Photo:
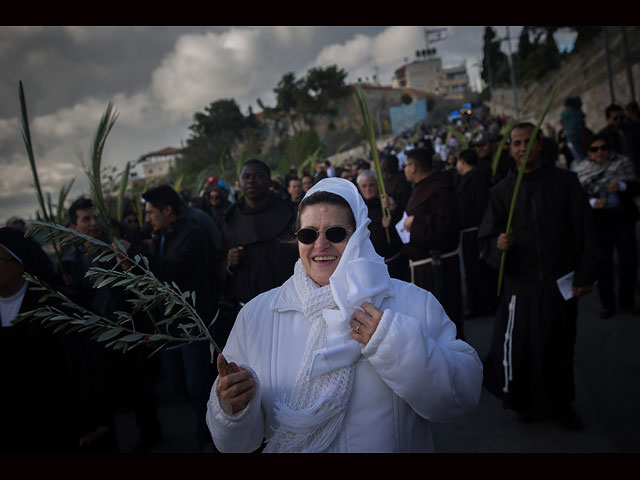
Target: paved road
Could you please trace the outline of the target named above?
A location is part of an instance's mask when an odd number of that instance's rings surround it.
[[[504,410],[500,402],[484,390],[478,408],[463,418],[451,423],[432,425],[436,452],[449,453],[603,453],[640,452],[640,355],[637,350],[640,339],[640,317],[620,314],[604,321],[598,317],[598,295],[594,292],[581,301],[579,318],[575,365],[577,399],[573,406],[584,420],[585,428],[579,432],[571,432],[552,422],[521,424],[511,410]],[[160,397],[160,413],[166,439],[151,451],[157,453],[177,453],[198,452],[193,433],[193,413],[184,399],[172,394],[165,378],[157,386]],[[483,358],[488,350],[494,318],[467,320],[465,327],[468,341]],[[121,452],[130,451],[138,439],[132,412],[120,412],[118,416],[118,433]]]
[[[465,453],[601,453],[640,452],[640,357],[637,343],[640,338],[640,318],[622,313],[604,321],[598,317],[599,305],[597,294],[593,292],[582,300],[580,305],[575,360],[576,396],[574,408],[584,420],[585,428],[579,432],[569,432],[555,422],[521,424],[513,411],[503,409],[500,401],[484,390],[477,410],[456,422],[433,425],[435,447],[438,452]],[[488,353],[493,325],[492,317],[466,321],[464,333],[482,358]]]

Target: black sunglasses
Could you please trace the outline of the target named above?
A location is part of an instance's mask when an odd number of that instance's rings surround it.
[[[351,231],[339,226],[334,226],[328,228],[322,232],[310,227],[300,229],[295,234],[297,240],[304,244],[311,244],[316,241],[320,233],[324,233],[328,241],[332,243],[339,243],[345,240],[348,233],[351,233]]]
[[[589,151],[593,152],[602,151],[608,151],[609,149],[609,147],[605,145],[601,145],[601,146],[590,147],[589,150]]]

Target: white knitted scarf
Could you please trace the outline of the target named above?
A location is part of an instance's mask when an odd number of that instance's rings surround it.
[[[267,442],[264,453],[281,452],[323,452],[330,446],[340,430],[353,385],[355,363],[310,379],[309,370],[314,352],[325,347],[327,343],[326,333],[327,326],[322,314],[323,309],[338,309],[329,284],[320,288],[306,273],[299,259],[294,268],[293,282],[301,299],[304,314],[311,324],[301,364],[294,389],[290,400],[280,399],[275,402],[275,417],[278,424],[274,434]]]

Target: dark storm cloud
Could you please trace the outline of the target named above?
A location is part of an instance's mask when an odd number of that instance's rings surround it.
[[[29,103],[29,109],[42,115],[50,113],[88,97],[108,97],[117,93],[131,94],[149,83],[150,75],[173,45],[178,37],[186,32],[202,32],[204,28],[190,27],[0,27],[0,69],[3,73],[0,83],[0,117],[14,116],[19,114],[18,83],[22,80]]]

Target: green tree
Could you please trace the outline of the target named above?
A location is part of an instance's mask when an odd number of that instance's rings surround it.
[[[346,96],[350,91],[349,87],[345,84],[347,73],[335,65],[324,68],[319,67],[313,68],[308,71],[304,81],[303,87],[308,94],[307,101],[305,105],[305,113],[322,114],[328,113],[334,115],[338,112],[333,101]]]
[[[560,54],[555,40],[554,35],[560,27],[556,26],[524,26],[520,35],[518,49],[514,61],[516,75],[518,82],[525,85],[542,79],[545,75],[559,67],[560,63]]]
[[[510,83],[508,60],[507,56],[501,51],[501,43],[495,31],[492,27],[488,26],[485,29],[483,39],[483,58],[481,76],[486,85],[492,85],[495,87],[506,85]]]
[[[400,99],[402,103],[403,104],[407,105],[412,103],[412,99],[410,95],[405,93],[403,93]]]
[[[576,27],[571,27],[577,34],[572,52],[573,53],[581,51],[585,46],[590,44],[595,37],[602,32],[602,26],[574,26]]]
[[[334,116],[337,112],[334,101],[345,96],[350,92],[349,88],[345,83],[347,72],[334,65],[325,68],[317,67],[311,68],[303,78],[296,79],[295,74],[290,72],[284,75],[273,90],[276,96],[276,107],[265,107],[260,98],[257,103],[262,108],[266,118],[277,120],[286,120],[292,128],[294,135],[300,133],[300,121],[304,122],[307,128],[313,128],[312,118],[316,115],[330,114]]]
[[[243,115],[234,99],[223,99],[213,102],[205,108],[203,112],[195,112],[194,117],[194,123],[189,126],[191,133],[182,152],[182,159],[173,173],[176,177],[181,178],[185,187],[198,189],[202,186],[197,184],[201,177],[214,173],[221,178],[226,178],[229,182],[235,175],[235,160],[232,150],[240,144],[248,144],[253,146],[259,137],[260,124],[256,117],[250,109],[247,116]]]
[[[283,76],[273,91],[276,95],[276,105],[275,110],[279,117],[287,119],[295,134],[298,130],[296,123],[300,116],[308,107],[311,101],[305,88],[305,83],[304,79],[296,79],[295,74],[290,72]]]

